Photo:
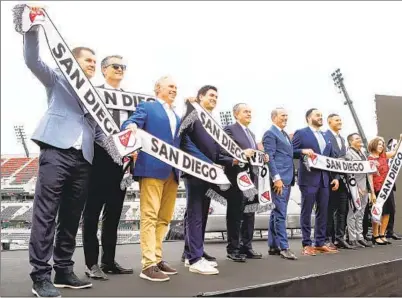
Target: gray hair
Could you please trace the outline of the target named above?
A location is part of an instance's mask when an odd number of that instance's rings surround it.
[[[158,87],[160,86],[163,81],[167,79],[172,78],[172,77],[168,75],[164,75],[166,76],[163,76],[157,80],[154,86],[154,91],[156,95],[157,93]]]
[[[276,117],[278,115],[278,111],[281,110],[286,110],[282,107],[278,107],[274,109],[273,109],[271,113],[271,120],[275,119],[273,118]]]
[[[240,111],[241,105],[248,105],[245,103],[238,103],[234,105],[233,109],[232,113],[233,111],[233,115],[235,115]]]
[[[101,62],[101,66],[102,70],[103,68],[108,66],[109,59],[114,58],[123,59],[123,57],[119,55],[112,55],[105,57]]]

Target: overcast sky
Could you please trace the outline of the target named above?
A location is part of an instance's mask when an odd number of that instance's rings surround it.
[[[108,54],[122,54],[129,65],[122,87],[126,90],[151,94],[156,80],[162,75],[172,75],[178,84],[177,109],[181,113],[183,97],[193,95],[202,85],[209,84],[216,85],[219,90],[218,111],[230,109],[236,102],[246,102],[253,108],[253,118],[251,128],[259,140],[270,125],[270,111],[277,106],[285,107],[289,112],[288,133],[305,126],[304,114],[307,109],[313,107],[321,109],[325,117],[332,112],[340,113],[344,121],[344,136],[357,130],[342,96],[333,85],[331,74],[337,67],[341,68],[347,89],[366,133],[369,138],[377,134],[374,98],[375,94],[402,95],[402,71],[401,2],[216,2],[136,2],[58,2],[46,1],[47,12],[71,48],[82,45],[93,48],[97,54],[97,74],[93,80],[96,85],[103,82],[100,70],[100,60]],[[1,154],[18,154],[24,152],[22,146],[16,142],[13,125],[24,124],[29,138],[47,107],[45,89],[24,64],[22,48],[22,36],[14,32],[11,9],[17,2],[1,2]],[[50,65],[55,66],[42,35],[41,55]],[[29,140],[30,152],[38,152],[38,147]]]

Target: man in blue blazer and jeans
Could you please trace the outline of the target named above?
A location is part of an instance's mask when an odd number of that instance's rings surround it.
[[[104,136],[98,125],[85,108],[60,70],[51,68],[43,62],[39,55],[39,26],[35,26],[31,30],[24,34],[24,56],[26,65],[45,87],[48,98],[48,108],[32,136],[32,140],[40,146],[39,168],[34,199],[31,234],[29,244],[29,262],[34,267],[30,275],[33,281],[32,293],[40,297],[57,297],[61,295],[56,287],[78,289],[92,287],[91,283],[79,279],[73,272],[74,263],[72,259],[76,244],[75,240],[83,207],[87,198],[89,178],[94,152],[94,142],[95,138],[101,142]],[[78,47],[71,51],[88,79],[92,78],[95,72],[96,60],[94,51],[88,48]],[[55,275],[54,284],[50,282],[52,266],[48,263],[53,253]]]
[[[142,258],[142,270],[140,277],[147,280],[159,282],[169,280],[169,275],[177,274],[176,270],[163,260],[162,251],[162,242],[166,234],[168,226],[173,216],[179,179],[179,171],[171,166],[146,153],[141,151],[138,156],[133,173],[134,178],[139,182],[140,192],[140,238]],[[171,77],[166,76],[161,78],[156,82],[154,90],[158,100],[152,102],[141,102],[134,113],[123,123],[122,130],[131,129],[135,134],[139,128],[175,147],[179,148],[180,140],[178,133],[180,125],[180,119],[174,110],[173,103],[177,93],[176,84]],[[187,151],[198,157],[198,150],[194,152],[188,147]]]
[[[287,208],[292,185],[294,184],[294,176],[293,151],[292,144],[288,135],[284,130],[287,124],[288,115],[286,110],[282,108],[276,108],[271,113],[271,117],[273,124],[265,133],[263,137],[263,143],[264,149],[270,157],[268,165],[273,183],[272,199],[275,207],[270,216],[268,243],[270,255],[279,255],[283,258],[293,260],[297,259],[295,255],[289,248],[286,228]]]
[[[303,238],[302,243],[303,247],[302,254],[313,256],[317,253],[333,253],[337,251],[325,245],[327,217],[328,213],[328,205],[330,188],[331,184],[334,192],[339,188],[339,175],[336,174],[334,179],[330,182],[330,172],[312,168],[309,172],[303,160],[304,155],[312,156],[315,154],[331,157],[336,157],[328,136],[319,129],[323,126],[322,114],[319,110],[312,108],[307,111],[305,118],[308,123],[307,127],[296,131],[292,141],[295,157],[299,159],[299,165],[298,182],[302,197],[301,219],[302,235]],[[313,248],[311,237],[311,215],[314,205],[316,205],[315,230],[315,244]]]

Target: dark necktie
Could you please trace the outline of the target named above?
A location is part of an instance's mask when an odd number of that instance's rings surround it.
[[[290,141],[287,134],[284,130],[281,130],[281,131],[285,138],[288,142],[289,144],[290,142]]]
[[[246,130],[246,135],[252,147],[252,149],[255,149],[255,143],[253,139],[249,130],[247,129],[249,128],[244,129]]]
[[[112,112],[113,110],[112,116],[114,120],[119,127],[121,126],[120,119],[120,110],[113,109]]]

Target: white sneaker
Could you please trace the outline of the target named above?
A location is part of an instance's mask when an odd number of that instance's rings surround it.
[[[219,272],[217,269],[210,265],[210,262],[209,262],[203,258],[200,259],[200,260],[195,263],[191,265],[190,264],[189,270],[190,272],[197,273],[205,275],[215,275],[219,273]]]
[[[218,263],[215,261],[209,261],[202,257],[202,259],[203,259],[207,262],[213,267],[215,268],[218,267]],[[184,266],[187,268],[191,266],[188,259],[185,259]]]

